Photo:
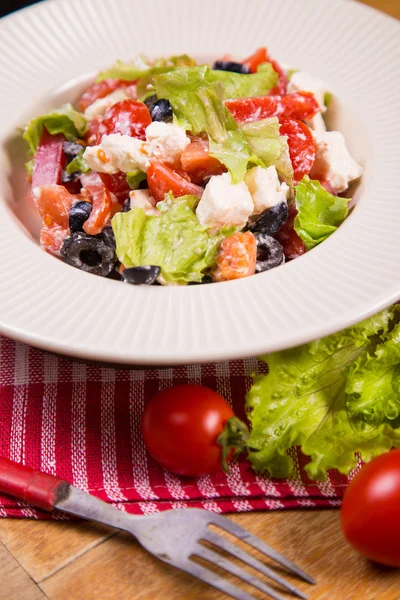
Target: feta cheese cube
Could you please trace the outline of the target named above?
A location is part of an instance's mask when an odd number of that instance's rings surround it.
[[[330,131],[321,133],[315,132],[316,146],[316,158],[310,174],[311,178],[323,179],[329,182],[335,193],[340,193],[347,189],[350,182],[359,178],[363,174],[363,169],[351,156],[346,146],[345,139],[341,132],[335,131]]]
[[[218,176],[212,176],[207,184],[202,197],[197,207],[196,214],[199,220],[202,225],[215,231],[219,231],[223,226],[235,226],[241,229],[245,226],[254,209],[253,201],[249,191],[245,183],[232,184],[229,172]]]
[[[88,146],[83,155],[89,166],[94,170],[111,174],[121,171],[126,172],[140,170],[145,172],[150,163],[144,143],[139,139],[125,135],[117,134],[104,135],[101,142],[98,146]]]
[[[155,200],[151,197],[149,189],[140,189],[129,192],[130,201],[130,205],[131,209],[135,207],[141,208],[145,210],[146,215],[159,215],[158,211],[155,207]]]
[[[186,130],[171,123],[153,121],[146,129],[146,149],[149,155],[163,162],[174,165],[179,158],[186,146],[190,143],[190,139],[186,136]]]
[[[295,71],[293,74],[288,84],[287,89],[288,93],[291,93],[300,91],[304,91],[312,93],[319,105],[322,112],[326,111],[324,100],[325,93],[328,91],[322,79],[313,76],[307,72],[303,71]]]
[[[289,186],[285,183],[280,183],[275,166],[271,166],[266,169],[258,166],[246,172],[245,181],[251,195],[254,205],[254,209],[253,214],[257,215],[277,204],[282,202],[286,202],[290,191]]]
[[[102,117],[110,107],[120,101],[127,99],[130,97],[125,89],[120,88],[114,91],[102,98],[97,99],[89,106],[88,106],[84,112],[85,117],[90,120],[96,117]]]
[[[326,125],[323,117],[321,113],[319,112],[311,118],[306,120],[305,121],[305,122],[313,131],[318,133],[322,133],[326,131]]]

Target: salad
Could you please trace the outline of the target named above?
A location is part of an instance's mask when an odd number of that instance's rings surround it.
[[[349,199],[341,196],[351,182],[362,176],[362,169],[349,154],[342,132],[326,130],[324,119],[332,96],[323,81],[303,71],[286,70],[271,58],[265,47],[238,63],[226,55],[210,67],[184,55],[150,61],[141,56],[128,63],[119,62],[101,74],[74,105],[67,104],[29,121],[23,134],[32,156],[27,166],[31,182],[31,195],[42,221],[40,246],[74,267],[93,274],[121,279],[133,284],[183,285],[225,281],[245,277],[272,269],[307,252],[330,236],[347,216]]]

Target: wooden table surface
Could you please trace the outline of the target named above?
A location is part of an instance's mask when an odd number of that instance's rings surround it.
[[[132,538],[92,524],[79,522],[37,522],[29,520],[0,519],[0,600],[120,600],[224,600],[225,596],[156,560],[142,550]],[[347,545],[340,532],[339,512],[335,510],[315,511],[305,510],[234,515],[232,519],[267,541],[274,547],[300,564],[316,577],[317,585],[312,587],[301,583],[297,586],[308,593],[310,599],[327,600],[400,600],[400,571],[376,566],[364,560]],[[400,19],[400,0],[362,0],[367,3]]]

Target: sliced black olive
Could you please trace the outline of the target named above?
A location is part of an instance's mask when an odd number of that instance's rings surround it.
[[[104,227],[100,235],[101,235],[104,240],[112,247],[115,249],[116,247],[116,242],[115,237],[112,226],[110,225]]]
[[[82,145],[79,144],[74,142],[70,142],[66,141],[64,144],[63,149],[66,156],[70,159],[71,159],[77,156],[83,149]]]
[[[172,122],[173,117],[173,113],[171,105],[168,99],[160,99],[155,102],[150,110],[152,121]]]
[[[127,212],[131,210],[130,199],[129,195],[128,197],[125,201],[122,208],[121,212]]]
[[[71,206],[69,214],[69,225],[71,232],[83,231],[83,225],[90,215],[92,209],[92,205],[90,202],[82,201],[78,201]]]
[[[283,248],[279,242],[271,236],[258,232],[254,234],[256,239],[257,249],[256,272],[260,272],[272,269],[284,263],[285,258],[284,255]]]
[[[144,284],[149,285],[154,284],[161,271],[159,266],[148,265],[150,266],[142,266],[127,268],[122,271],[122,275],[125,281],[131,284],[138,285]]]
[[[228,61],[216,61],[214,64],[213,69],[216,70],[228,71],[243,74],[251,74],[252,72],[250,68],[246,64]]]
[[[148,96],[144,101],[144,103],[150,111],[155,103],[158,99],[157,95],[153,94],[155,95]]]
[[[263,212],[249,228],[252,233],[258,232],[270,235],[277,233],[282,226],[288,219],[289,216],[287,202],[282,202]]]
[[[83,232],[78,232],[73,233],[64,240],[60,253],[63,260],[67,263],[86,272],[106,277],[113,269],[117,260],[115,252],[115,247],[109,243],[107,237],[102,234],[95,236],[90,236]]]
[[[62,176],[61,182],[64,184],[71,183],[77,181],[82,174],[80,171],[76,171],[72,173],[68,174],[64,169]]]

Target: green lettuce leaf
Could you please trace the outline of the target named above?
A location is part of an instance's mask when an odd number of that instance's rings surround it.
[[[210,236],[200,224],[191,207],[196,203],[190,198],[183,197],[175,201],[171,201],[162,206],[160,216],[147,216],[142,208],[135,208],[125,213],[117,213],[112,220],[112,225],[115,236],[117,249],[117,255],[122,264],[127,267],[146,265],[156,265],[161,267],[162,283],[183,285],[192,282],[201,282],[204,271],[214,265],[218,247],[224,235]]]
[[[78,153],[66,167],[66,173],[71,174],[75,172],[79,172],[86,173],[91,170],[86,161],[83,157],[84,149],[82,151]]]
[[[31,159],[31,160],[27,162],[24,164],[25,168],[28,173],[29,177],[32,177],[34,166],[34,159]]]
[[[327,469],[336,468],[346,474],[358,464],[355,453],[359,452],[366,461],[400,443],[400,428],[393,428],[386,417],[372,423],[358,418],[349,413],[346,392],[347,378],[357,360],[374,342],[374,337],[378,334],[386,335],[395,311],[392,307],[344,331],[294,349],[287,350],[262,357],[269,367],[269,374],[256,377],[253,385],[246,398],[246,405],[252,428],[248,444],[253,450],[249,457],[255,469],[261,472],[268,471],[272,477],[288,477],[293,471],[293,461],[287,452],[293,446],[300,446],[304,454],[310,456],[311,462],[305,468],[312,479],[325,479]]]
[[[365,351],[351,367],[348,374],[346,387],[348,411],[352,417],[359,418],[371,425],[378,424],[386,420],[393,423],[396,427],[400,427],[400,326],[398,322],[392,330],[383,337],[383,341],[377,345],[373,352]]]
[[[25,128],[23,135],[23,139],[29,144],[31,154],[35,154],[44,126],[48,131],[52,135],[63,133],[68,140],[73,141],[77,138],[82,137],[86,131],[86,127],[87,121],[83,114],[73,109],[72,105],[68,103],[59,108],[51,111],[41,116],[35,118],[30,121]]]
[[[221,82],[209,83],[207,78],[210,70],[207,65],[191,68],[182,68],[171,73],[155,76],[156,96],[169,99],[173,109],[176,122],[194,134],[204,132],[208,134],[209,141],[210,155],[221,161],[229,170],[233,183],[242,181],[252,155],[250,148],[243,133],[229,111],[224,104],[224,88]]]
[[[348,204],[351,199],[338,197],[331,194],[321,185],[319,181],[310,180],[306,175],[299,183],[296,188],[296,203],[298,211],[294,224],[294,228],[306,246],[308,251],[329,237],[345,219],[348,214]]]
[[[143,171],[135,170],[137,171],[128,172],[126,175],[126,179],[129,186],[131,190],[135,190],[139,188],[140,183],[145,180],[147,176],[146,173],[142,172]]]
[[[230,99],[262,96],[267,95],[270,90],[275,87],[278,81],[278,75],[275,71],[270,63],[264,63],[262,70],[254,74],[241,74],[228,71],[210,70],[206,73],[206,79],[208,83],[222,82],[225,90],[225,97]]]
[[[173,56],[167,59],[161,58],[151,62],[144,55],[140,55],[131,61],[125,63],[119,59],[111,68],[99,73],[96,81],[99,82],[107,78],[115,78],[127,81],[135,81],[142,78],[146,78],[150,84],[151,79],[154,74],[165,72],[184,66],[195,66],[197,61],[186,54]]]
[[[290,185],[293,183],[293,169],[289,154],[287,140],[287,136],[280,136],[279,129],[279,121],[277,117],[271,117],[259,121],[240,124],[240,127],[253,154],[257,156],[263,163],[265,167],[275,166],[281,179]]]

